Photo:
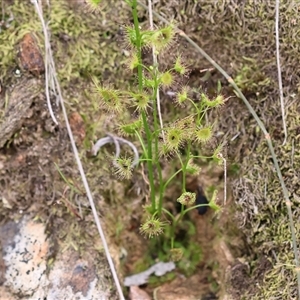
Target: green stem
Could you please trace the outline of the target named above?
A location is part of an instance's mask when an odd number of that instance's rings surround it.
[[[187,165],[189,161],[190,157],[190,153],[191,143],[192,142],[188,141],[187,148],[187,157],[185,163],[182,162],[180,158],[180,160],[182,165],[182,191],[183,193],[186,192],[186,171]]]
[[[166,188],[168,185],[177,175],[178,174],[183,170],[181,169],[180,169],[174,173],[165,183],[163,186],[163,193],[164,193]]]
[[[147,151],[143,140],[141,136],[138,132],[137,130],[134,130],[136,135],[138,138],[143,150],[144,155],[146,156],[146,160],[150,159],[147,157]]]
[[[147,165],[148,171],[148,175],[150,187],[150,196],[152,208],[152,212],[154,212],[156,210],[155,191],[154,176],[153,172],[152,149],[152,144],[151,133],[148,124],[145,112],[142,112],[142,117],[145,130],[147,139],[148,155]]]
[[[162,208],[162,211],[168,215],[172,220],[172,224],[175,220],[175,219],[173,215],[171,214],[173,213],[171,213],[167,210],[164,208]]]
[[[152,141],[150,129],[147,121],[147,117],[144,111],[140,114],[142,115],[143,125],[145,130],[147,141],[147,151],[148,149],[147,158],[148,158],[147,163],[148,173],[150,188],[150,195],[152,207],[152,211],[154,212],[156,208],[155,197],[155,189],[153,169],[152,154]],[[136,34],[136,42],[137,54],[139,62],[137,69],[138,71],[138,77],[139,91],[143,91],[143,76],[142,72],[141,39],[137,10],[137,0],[132,0],[132,11],[134,22],[134,26]]]
[[[208,204],[200,204],[198,205],[197,205],[190,207],[183,211],[182,215],[183,217],[186,213],[199,207],[204,207],[204,206],[208,207],[210,205]]]
[[[192,99],[188,98],[187,100],[193,105],[196,110],[196,114],[198,117],[200,110],[198,108],[196,104]]]
[[[175,218],[169,211],[162,207],[162,211],[164,212],[170,217],[172,221],[171,228],[171,249],[175,248],[174,247],[175,235],[175,228],[174,224],[177,224],[175,220]]]

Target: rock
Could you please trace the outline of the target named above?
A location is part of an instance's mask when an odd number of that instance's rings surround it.
[[[4,255],[3,256],[4,263],[6,267],[4,286],[8,287],[13,294],[21,294],[25,296],[31,296],[40,286],[44,286],[47,282],[46,272],[47,262],[47,254],[49,250],[49,244],[46,240],[46,236],[44,232],[44,226],[40,223],[34,222],[25,218],[19,223],[9,222],[1,229],[1,237]],[[4,235],[8,230],[11,234],[16,233],[15,235],[8,238]]]
[[[137,286],[131,286],[130,289],[130,295],[129,293],[130,300],[151,300],[151,297],[145,291],[141,289]]]
[[[22,70],[30,72],[36,76],[38,76],[43,73],[44,73],[45,69],[43,58],[41,51],[38,45],[36,37],[31,33],[26,33],[23,37],[18,46],[17,54],[17,58],[19,63],[19,66]]]
[[[71,129],[74,135],[75,141],[77,145],[81,145],[86,135],[84,124],[84,121],[80,114],[78,112],[74,112],[70,114],[69,119]]]
[[[0,279],[3,283],[3,287],[0,290],[0,299],[4,294],[6,299],[23,299],[23,298],[35,300],[41,299],[54,300],[58,299],[101,300],[116,299],[111,288],[112,282],[107,279],[110,275],[106,261],[99,259],[101,252],[92,252],[87,251],[80,256],[78,252],[71,248],[65,251],[58,249],[56,257],[53,261],[48,258],[52,255],[51,239],[46,236],[45,232],[45,228],[43,224],[32,220],[28,215],[19,222],[15,222],[11,221],[0,227],[0,241],[2,245],[2,252],[3,260],[0,259]],[[99,267],[99,260],[102,264]]]

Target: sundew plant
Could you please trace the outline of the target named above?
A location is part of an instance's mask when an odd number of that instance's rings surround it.
[[[176,53],[176,38],[177,32],[172,24],[160,28],[150,29],[141,27],[138,20],[137,0],[126,0],[132,11],[134,24],[125,27],[124,32],[125,46],[129,53],[126,65],[129,71],[136,75],[136,82],[130,90],[117,90],[94,79],[95,89],[100,109],[120,120],[117,133],[128,140],[138,140],[140,144],[142,153],[139,160],[139,164],[143,164],[149,187],[149,203],[144,207],[145,215],[145,221],[140,227],[140,232],[150,238],[164,234],[166,227],[170,225],[171,239],[171,257],[175,260],[180,259],[180,249],[174,249],[175,229],[186,213],[192,209],[207,205],[216,210],[219,208],[215,202],[216,196],[216,190],[209,204],[196,204],[196,194],[191,192],[187,191],[186,182],[187,175],[198,176],[200,169],[197,159],[206,157],[193,153],[193,149],[199,149],[213,137],[213,125],[205,123],[205,115],[208,110],[219,107],[224,104],[224,97],[220,94],[212,99],[202,92],[198,92],[200,100],[194,101],[191,96],[193,91],[188,86],[183,84],[183,79],[189,76],[189,70],[181,53]],[[164,196],[167,188],[180,173],[182,193],[177,200],[181,206],[179,215],[174,215],[164,207]],[[173,104],[187,114],[182,117],[164,122],[164,116],[161,115],[159,94],[160,90],[166,91],[172,90]],[[130,178],[135,165],[134,160],[127,156],[119,157],[113,163],[120,178]],[[163,167],[165,162],[179,165],[178,169],[166,177]],[[160,67],[159,61],[167,55],[174,59],[168,69]],[[210,157],[222,165],[221,147],[217,147]],[[150,65],[145,63],[144,55],[152,51],[154,60]],[[124,123],[126,114],[131,117]],[[99,4],[98,0],[93,4]]]

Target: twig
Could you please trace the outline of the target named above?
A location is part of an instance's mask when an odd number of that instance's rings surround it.
[[[91,151],[92,155],[96,156],[101,147],[102,147],[106,144],[113,142],[115,143],[116,149],[116,155],[115,153],[116,158],[118,158],[120,154],[120,146],[117,140],[112,137],[108,136],[109,137],[106,137],[99,139],[93,147]]]
[[[101,147],[103,147],[105,144],[113,142],[115,144],[116,148],[115,160],[119,158],[120,152],[120,147],[119,143],[126,144],[133,150],[134,154],[134,160],[131,165],[132,168],[138,164],[139,160],[139,156],[138,151],[134,144],[125,139],[114,136],[110,134],[108,134],[108,137],[106,137],[99,139],[93,147],[91,151],[93,155],[97,155],[97,154]]]
[[[51,48],[51,46],[48,37],[47,27],[44,20],[41,8],[41,5],[36,1],[38,0],[33,0],[33,3],[36,9],[38,15],[42,24],[43,32],[44,32],[45,46],[45,85],[48,110],[49,110],[51,118],[56,125],[58,125],[57,119],[55,117],[52,108],[50,99],[49,86],[49,61],[48,63],[49,55],[49,48]]]
[[[284,182],[282,175],[275,152],[273,146],[271,138],[264,125],[250,104],[236,84],[232,78],[228,75],[226,71],[222,68],[201,48],[181,30],[177,28],[180,35],[184,38],[206,59],[227,79],[228,83],[232,86],[244,103],[256,121],[258,125],[264,134],[266,140],[271,154],[276,171],[278,178],[280,182],[284,197],[286,206],[288,212],[289,224],[291,230],[293,250],[295,258],[295,263],[296,267],[295,270],[297,274],[298,290],[298,296],[300,300],[300,269],[297,246],[293,216],[291,208],[291,202],[289,199],[288,191]],[[154,15],[160,20],[168,24],[170,22],[164,18],[157,13],[153,11],[153,15]],[[147,9],[146,5],[138,1],[138,4],[144,8]]]
[[[283,95],[282,79],[281,68],[280,59],[280,55],[279,44],[280,46],[279,39],[279,8],[280,0],[276,0],[276,9],[275,7],[276,13],[275,21],[276,41],[276,56],[277,62],[278,78],[279,92],[281,108],[283,126],[285,137],[283,143],[284,146],[287,140],[287,134],[288,136],[287,129],[285,119],[285,107]]]

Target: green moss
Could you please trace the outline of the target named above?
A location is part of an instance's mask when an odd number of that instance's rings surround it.
[[[237,74],[234,79],[235,83],[239,86],[239,88],[245,92],[249,93],[250,92],[255,92],[261,89],[262,88],[264,89],[270,86],[270,82],[271,80],[266,75],[259,67],[258,69],[258,63],[255,59],[251,59],[244,57],[243,57],[245,62],[244,63],[239,69],[239,70]]]
[[[280,291],[287,295],[292,295],[296,296],[295,273],[293,270],[294,266],[294,255],[291,249],[291,231],[289,225],[287,210],[280,185],[271,163],[269,153],[265,144],[261,144],[251,156],[251,168],[248,162],[243,162],[248,171],[244,173],[243,179],[237,187],[239,191],[237,199],[248,199],[244,202],[240,201],[240,208],[245,218],[245,226],[243,229],[248,238],[248,242],[256,249],[257,253],[267,255],[272,262],[273,268],[267,272],[261,289],[254,299],[261,299],[262,295],[268,299],[276,297]],[[276,152],[284,179],[291,196],[293,216],[295,224],[296,239],[299,240],[300,236],[299,225],[296,221],[300,219],[299,199],[300,194],[299,189],[300,188],[298,176],[296,170],[300,169],[299,158],[299,153],[295,147],[300,141],[300,136],[293,133],[300,121],[298,113],[298,106],[296,103],[289,108],[289,115],[287,119],[287,124],[289,129],[289,136],[287,142],[284,146],[280,145],[280,140],[276,145]],[[280,131],[277,128],[272,130],[272,134],[275,138]]]

